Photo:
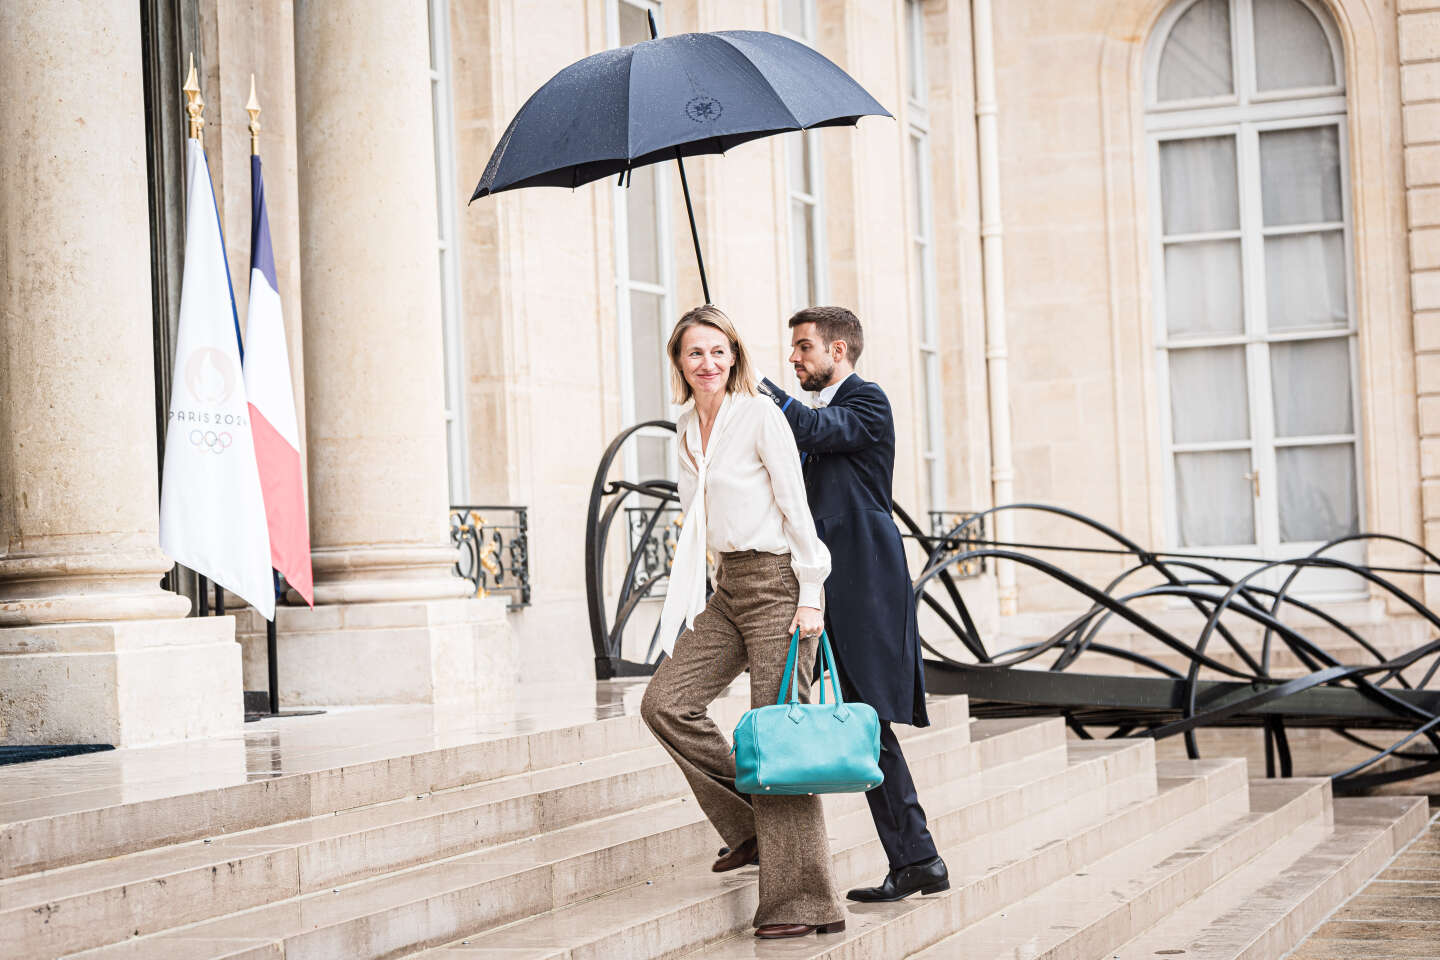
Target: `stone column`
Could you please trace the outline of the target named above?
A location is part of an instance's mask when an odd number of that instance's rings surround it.
[[[424,3],[340,4],[303,0],[295,5],[295,56],[305,374],[312,547],[318,609],[282,615],[281,698],[287,703],[473,701],[478,663],[491,651],[477,639],[479,620],[505,627],[498,603],[463,600],[470,587],[451,572],[456,555],[449,545],[441,315],[427,12]]]
[[[6,144],[0,175],[0,479],[0,743],[102,742],[122,745],[237,732],[242,721],[239,659],[232,618],[184,619],[189,601],[158,586],[170,563],[158,548],[158,496],[146,164],[140,18],[134,5],[17,0],[0,5],[0,141]]]

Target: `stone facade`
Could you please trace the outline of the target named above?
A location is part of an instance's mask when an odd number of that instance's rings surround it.
[[[243,316],[249,225],[248,139],[243,107],[252,71],[261,97],[267,192],[308,476],[318,607],[281,609],[280,644],[285,703],[482,701],[536,680],[585,678],[592,670],[581,547],[594,467],[627,410],[616,236],[626,197],[609,181],[570,191],[532,188],[465,204],[508,118],[561,66],[616,43],[617,0],[433,0],[430,13],[447,17],[449,46],[436,73],[450,89],[454,183],[436,184],[425,4],[196,0],[210,161]],[[859,372],[887,388],[898,419],[896,499],[911,511],[988,508],[1003,481],[1017,500],[1058,503],[1112,524],[1142,544],[1169,546],[1162,424],[1169,407],[1157,384],[1153,187],[1144,122],[1147,50],[1170,1],[922,0],[932,257],[939,320],[945,476],[943,502],[927,503],[921,318],[910,296],[920,265],[907,134],[919,119],[908,95],[907,4],[855,0],[665,0],[662,31],[790,28],[787,11],[809,9],[815,46],[850,72],[895,115],[813,135],[821,156],[825,300],[855,308],[870,334]],[[167,564],[155,546],[157,487],[149,309],[141,26],[130,10],[28,0],[0,6],[1,140],[17,144],[0,182],[5,280],[0,346],[0,742],[81,738],[142,743],[235,729],[241,665],[229,619],[196,620],[156,585]],[[1424,0],[1324,0],[1343,46],[1363,527],[1440,546],[1440,10]],[[786,365],[792,272],[787,166],[793,138],[771,138],[686,164],[714,300],[734,316],[765,372],[794,386]],[[500,600],[468,601],[447,568],[444,302],[436,274],[437,191],[451,199],[459,277],[450,402],[465,430],[464,502],[528,504],[533,604],[499,619]],[[675,314],[702,300],[678,177],[663,170],[668,301]],[[210,677],[182,719],[156,725],[126,703],[126,670],[162,690],[187,657],[205,662],[184,675]],[[1008,602],[990,573],[965,585],[981,617],[1071,609],[1076,599],[1022,573]],[[263,687],[260,626],[244,612],[247,688]],[[1011,532],[1024,540],[1073,540],[1073,529],[1022,517]],[[994,118],[998,156],[985,170],[976,115]],[[1065,563],[1091,579],[1115,574],[1118,560],[1078,558]],[[117,719],[94,730],[60,721],[67,709]],[[993,48],[994,101],[981,102],[976,78]],[[1014,454],[997,464],[994,426],[1008,419]],[[1370,561],[1413,564],[1409,551],[1378,543]],[[1002,339],[985,325],[1003,295]],[[1008,389],[992,393],[998,362],[1008,367]],[[95,691],[64,707],[68,689]],[[73,348],[104,341],[105,356]]]

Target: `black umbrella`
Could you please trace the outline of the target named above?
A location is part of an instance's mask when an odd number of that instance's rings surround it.
[[[640,166],[675,159],[679,167],[704,295],[710,299],[682,157],[723,152],[739,144],[778,133],[824,126],[854,125],[862,115],[891,115],[848,74],[815,50],[797,41],[761,31],[720,31],[655,39],[595,54],[564,68],[527,100],[499,140],[471,200],[502,191],[532,186],[575,187]]]

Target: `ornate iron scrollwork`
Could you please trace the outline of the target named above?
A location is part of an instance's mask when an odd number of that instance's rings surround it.
[[[450,510],[450,540],[460,551],[454,570],[456,574],[473,583],[477,598],[499,592],[510,594],[509,608],[515,609],[531,605],[528,541],[528,508],[523,506],[487,505],[453,505]]]
[[[1381,573],[1440,575],[1440,558],[1414,542],[1383,534],[1357,534],[1333,540],[1305,556],[1276,561],[1253,561],[1250,573],[1233,580],[1200,560],[1228,560],[1151,552],[1094,519],[1055,506],[1014,503],[986,511],[965,522],[973,525],[999,510],[1037,511],[1068,520],[1106,537],[1114,546],[1100,548],[986,543],[951,552],[935,539],[926,568],[914,584],[917,604],[926,604],[951,631],[972,659],[951,658],[925,639],[927,683],[932,692],[969,694],[976,715],[1020,715],[1062,712],[1075,734],[1089,739],[1092,726],[1114,728],[1110,736],[1184,737],[1189,756],[1200,756],[1194,732],[1201,727],[1242,726],[1263,729],[1268,775],[1290,776],[1294,770],[1286,730],[1301,727],[1326,729],[1373,752],[1368,758],[1331,774],[1337,790],[1355,791],[1440,771],[1440,690],[1427,689],[1440,669],[1440,640],[1433,639],[1403,653],[1382,652],[1353,628],[1289,592],[1303,570],[1319,568],[1347,571],[1369,583],[1420,617],[1431,631],[1440,631],[1440,616]],[[1086,604],[1084,611],[1050,636],[992,652],[968,612],[949,571],[977,558],[1017,563],[1076,593]],[[1035,553],[1059,549],[1130,556],[1132,563],[1101,590]],[[1361,540],[1388,541],[1410,547],[1430,566],[1415,570],[1370,567],[1328,556],[1338,545]],[[1148,612],[1152,598],[1179,598],[1200,614],[1204,624],[1194,635],[1174,633]],[[1115,617],[1154,641],[1158,654],[1109,643],[1100,630]],[[1350,664],[1305,635],[1296,617],[1319,621],[1346,639]],[[1085,655],[1108,657],[1154,676],[1081,672],[1076,666]],[[1398,736],[1389,746],[1373,743],[1362,731],[1397,731]],[[1275,570],[1287,574],[1279,588],[1265,587],[1261,578]],[[1250,626],[1255,639],[1242,640],[1241,626]],[[1278,669],[1280,654],[1295,667]]]

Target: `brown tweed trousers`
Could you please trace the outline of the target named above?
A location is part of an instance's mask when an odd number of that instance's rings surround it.
[[[843,919],[844,912],[832,879],[831,856],[820,796],[748,796],[735,790],[736,771],[730,741],[707,715],[707,706],[749,665],[752,708],[776,703],[789,646],[787,629],[797,606],[798,586],[787,554],[742,551],[721,554],[714,592],[705,609],[676,641],[674,655],[660,664],[640,705],[643,719],[679,765],[706,816],[732,849],[752,836],[757,837],[759,862],[759,904],[752,924],[797,923],[820,925]],[[802,699],[807,693],[818,642],[801,640],[797,666]]]

